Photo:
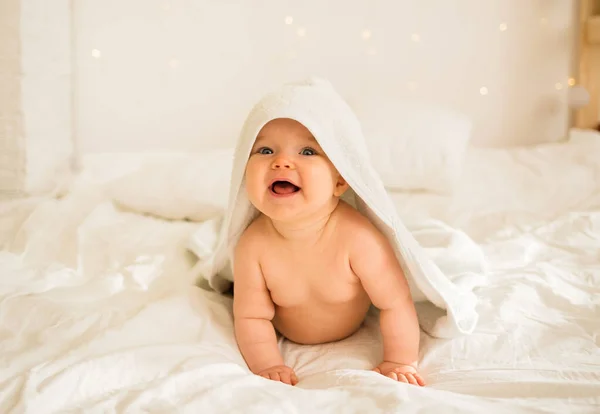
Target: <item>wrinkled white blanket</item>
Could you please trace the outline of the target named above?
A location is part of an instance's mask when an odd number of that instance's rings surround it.
[[[4,252],[0,252],[0,413],[234,413],[336,413],[423,412],[498,413],[600,413],[600,167],[600,134],[589,145],[570,143],[550,146],[476,152],[455,200],[420,194],[394,199],[403,218],[426,214],[466,229],[470,237],[479,239],[489,267],[484,285],[477,288],[479,321],[475,333],[444,340],[422,334],[420,368],[429,385],[423,389],[394,381],[369,371],[380,358],[378,319],[370,315],[362,329],[347,340],[325,345],[303,346],[284,340],[280,344],[285,362],[297,372],[301,382],[294,388],[250,374],[237,347],[233,330],[231,298],[190,286],[184,275],[196,261],[185,248],[197,228],[197,223],[163,220],[119,210],[103,199],[99,187],[84,185],[85,193],[73,194],[59,200],[32,200],[0,205],[0,236]],[[463,280],[482,261],[465,253],[466,263],[444,262],[447,251],[473,253],[460,234],[430,219],[406,219],[406,226],[446,275],[450,268],[460,269]],[[437,310],[424,302],[423,314]],[[112,173],[116,166],[107,162],[105,170]]]
[[[236,146],[231,179],[229,206],[222,221],[219,237],[214,246],[213,240],[204,241],[201,235],[196,237],[196,246],[204,246],[201,255],[206,261],[198,265],[196,275],[206,279],[216,291],[225,291],[232,282],[232,254],[238,239],[257,213],[245,193],[244,174],[249,154],[258,133],[265,124],[274,119],[289,118],[297,120],[309,129],[329,158],[352,188],[344,195],[346,199],[374,223],[390,241],[404,270],[415,302],[428,301],[446,311],[446,315],[434,320],[421,320],[422,327],[432,335],[439,337],[449,337],[473,332],[478,318],[476,310],[477,299],[472,291],[473,283],[463,283],[466,278],[452,278],[465,272],[454,267],[461,262],[446,255],[441,261],[446,272],[442,270],[423,249],[401,221],[391,200],[369,159],[367,147],[357,117],[328,81],[312,78],[302,82],[288,84],[267,95],[253,108],[244,125]],[[212,235],[211,231],[203,230],[202,234]],[[214,222],[207,225],[212,229]],[[474,245],[467,249],[476,249]]]

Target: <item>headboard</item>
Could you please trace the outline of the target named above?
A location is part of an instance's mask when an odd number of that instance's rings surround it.
[[[589,103],[585,106],[577,110],[575,118],[575,126],[588,129],[596,129],[600,130],[600,0],[580,0],[579,11],[579,32],[578,37],[579,59],[579,83],[589,94]]]

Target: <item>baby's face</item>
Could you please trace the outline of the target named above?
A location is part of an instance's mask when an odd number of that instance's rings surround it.
[[[281,221],[290,221],[314,213],[328,206],[347,189],[347,185],[316,141],[308,129],[295,120],[282,118],[270,121],[260,131],[253,147],[246,168],[246,189],[250,200],[255,207],[270,218]]]

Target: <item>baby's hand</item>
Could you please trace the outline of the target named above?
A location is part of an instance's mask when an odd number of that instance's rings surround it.
[[[293,386],[297,384],[298,380],[296,375],[293,370],[289,367],[284,365],[279,365],[271,367],[260,372],[257,375],[264,377],[264,378],[282,382]]]
[[[384,361],[372,370],[377,372],[394,380],[420,386],[425,386],[425,381],[420,376],[417,371],[413,366],[401,364],[393,362]]]

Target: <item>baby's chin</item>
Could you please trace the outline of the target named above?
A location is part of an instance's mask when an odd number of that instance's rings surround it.
[[[293,223],[298,221],[302,219],[304,215],[302,207],[280,206],[262,206],[262,208],[258,208],[261,213],[265,216],[273,221],[284,223]]]
[[[327,203],[315,205],[310,203],[299,203],[296,205],[264,205],[257,208],[262,214],[273,221],[281,223],[288,223],[292,224],[300,222],[310,221],[315,218],[321,217],[326,214],[331,213],[332,206]]]

